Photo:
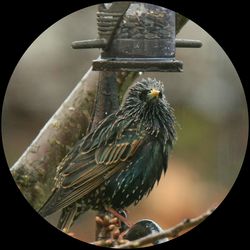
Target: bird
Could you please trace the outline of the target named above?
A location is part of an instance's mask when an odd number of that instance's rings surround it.
[[[176,131],[176,119],[174,113],[174,109],[171,107],[164,94],[164,86],[161,81],[150,78],[146,78],[139,81],[130,87],[126,97],[119,110],[109,115],[98,124],[95,129],[87,134],[75,144],[56,169],[55,184],[50,196],[43,206],[39,210],[40,215],[45,217],[57,211],[62,210],[57,227],[67,233],[73,222],[81,215],[88,210],[104,211],[110,208],[117,210],[126,208],[131,205],[136,205],[144,196],[148,196],[156,183],[158,183],[163,173],[165,174],[167,169],[169,154],[177,138]]]

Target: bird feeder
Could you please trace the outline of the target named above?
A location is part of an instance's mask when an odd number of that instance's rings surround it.
[[[77,49],[82,48],[102,48],[101,57],[93,61],[93,70],[102,71],[153,71],[176,72],[181,72],[183,67],[183,63],[175,59],[176,45],[184,47],[200,47],[201,43],[197,41],[184,40],[176,41],[175,36],[175,12],[166,8],[151,4],[135,2],[117,2],[113,3],[99,5],[99,9],[97,13],[97,21],[99,38],[94,40],[77,41],[72,43],[72,47]]]

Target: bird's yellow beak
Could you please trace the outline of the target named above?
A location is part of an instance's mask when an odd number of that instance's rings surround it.
[[[158,97],[160,92],[161,91],[154,89],[153,88],[150,92],[150,95],[153,97]]]

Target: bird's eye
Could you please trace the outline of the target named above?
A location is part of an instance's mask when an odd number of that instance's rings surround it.
[[[159,93],[159,98],[162,98],[162,92]]]
[[[148,93],[149,93],[149,90],[145,90],[141,91],[141,93],[139,95],[140,100],[145,101],[146,101]]]

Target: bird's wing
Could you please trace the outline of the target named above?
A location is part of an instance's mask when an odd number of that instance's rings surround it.
[[[61,167],[57,177],[60,184],[58,185],[48,203],[49,207],[53,206],[53,211],[56,211],[69,205],[88,194],[93,190],[99,186],[113,175],[118,172],[128,164],[139,149],[140,148],[145,137],[145,133],[139,133],[133,125],[129,125],[126,129],[122,129],[124,124],[118,124],[114,126],[114,122],[110,122],[110,124],[105,124],[105,126],[97,128],[96,132],[92,136],[88,136],[80,151],[75,153],[75,156],[67,166]],[[103,138],[109,138],[108,140],[100,139],[100,135]],[[97,138],[102,141],[102,143],[98,142]],[[102,130],[106,128],[106,132]],[[124,121],[125,124],[128,121]]]

